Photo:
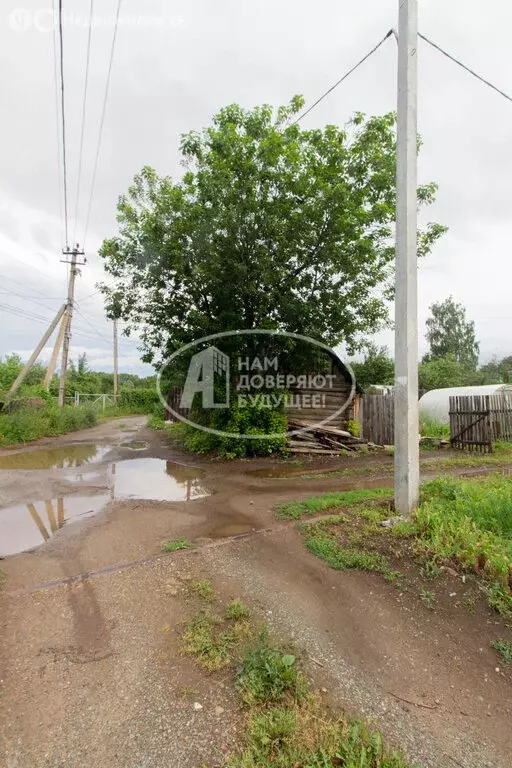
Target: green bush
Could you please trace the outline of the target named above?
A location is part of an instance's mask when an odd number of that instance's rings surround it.
[[[154,413],[157,406],[160,406],[160,411],[163,411],[156,388],[135,388],[133,389],[121,390],[117,399],[117,406],[122,409],[128,409],[133,413],[145,413],[150,414]]]
[[[96,412],[89,406],[65,406],[60,408],[53,402],[41,408],[20,408],[10,413],[0,415],[0,445],[7,445],[31,441],[42,437],[62,434],[93,426],[97,421]]]
[[[216,451],[225,458],[234,458],[266,455],[286,450],[287,419],[282,405],[275,407],[259,407],[252,405],[240,407],[235,400],[229,409],[216,409],[208,412],[201,409],[193,409],[190,419],[196,423],[227,433],[252,435],[256,436],[261,435],[262,439],[231,437],[216,435],[188,425],[184,431],[184,445],[189,450],[198,453]],[[272,438],[264,437],[271,434],[284,435]]]

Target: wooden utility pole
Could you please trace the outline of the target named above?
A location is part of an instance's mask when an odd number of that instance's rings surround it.
[[[113,386],[114,400],[114,404],[118,403],[117,402],[118,390],[118,333],[117,318],[113,318],[113,354],[114,358],[113,362],[114,368]]]
[[[395,352],[395,505],[398,512],[406,518],[418,506],[419,494],[418,354],[417,279],[417,37],[418,15],[417,0],[399,0],[398,63],[397,179],[396,228]]]
[[[58,405],[63,406],[65,402],[67,370],[71,335],[71,328],[73,312],[75,280],[78,270],[78,266],[86,263],[84,252],[79,250],[77,245],[71,250],[64,250],[63,255],[70,258],[61,260],[70,264],[70,272],[68,284],[68,291],[66,308],[67,320],[64,332],[60,377]],[[83,261],[78,261],[79,256],[83,257]]]
[[[20,386],[28,374],[38,357],[41,351],[51,336],[57,325],[65,313],[66,306],[64,303],[57,313],[54,319],[44,334],[36,348],[27,362],[11,386],[7,396],[7,400],[10,400],[16,391]]]
[[[57,360],[62,343],[67,323],[67,312],[65,311],[62,317],[57,337],[49,364],[45,375],[44,384],[45,389],[48,390],[50,386],[57,362]]]

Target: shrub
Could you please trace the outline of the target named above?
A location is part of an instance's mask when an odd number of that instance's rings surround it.
[[[121,390],[117,399],[117,407],[129,409],[133,413],[146,413],[150,414],[155,412],[155,408],[159,405],[159,411],[163,411],[156,388],[132,388],[134,389]]]
[[[184,445],[189,450],[198,453],[217,451],[225,458],[230,458],[268,455],[286,449],[287,420],[282,403],[276,407],[259,407],[252,405],[241,407],[234,400],[229,409],[216,409],[208,412],[201,409],[193,409],[190,419],[196,423],[223,432],[242,435],[263,436],[260,440],[252,438],[226,437],[208,432],[186,425],[184,432]],[[264,437],[271,434],[280,436],[271,438]]]
[[[94,425],[97,419],[94,410],[89,406],[65,406],[60,408],[53,402],[44,407],[36,409],[22,407],[11,413],[0,415],[0,444],[5,445],[31,441],[41,437],[57,435],[86,428]]]

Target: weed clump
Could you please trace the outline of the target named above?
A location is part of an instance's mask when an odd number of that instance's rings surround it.
[[[165,543],[162,547],[162,552],[167,553],[191,548],[194,545],[186,539],[178,539],[176,540],[171,540]]]
[[[239,599],[235,599],[228,605],[226,611],[226,615],[228,619],[238,620],[242,619],[249,618],[250,614],[249,610],[245,604]]]
[[[212,582],[206,579],[193,581],[191,585],[191,590],[203,600],[206,602],[212,602],[214,598],[214,594]]]
[[[286,698],[295,701],[299,701],[306,695],[307,689],[305,678],[297,668],[295,655],[285,653],[279,646],[270,644],[267,633],[263,632],[258,639],[257,643],[247,651],[243,661],[243,666],[237,681],[237,688],[244,703],[250,706],[260,703],[266,704],[279,702]]]

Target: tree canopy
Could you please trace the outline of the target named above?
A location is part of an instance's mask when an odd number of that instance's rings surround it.
[[[388,348],[384,346],[380,347],[373,343],[369,343],[364,358],[362,362],[355,361],[351,361],[351,366],[354,372],[357,382],[364,388],[374,385],[390,385],[394,384],[394,360],[390,357]]]
[[[349,351],[356,349],[364,337],[388,322],[387,300],[393,295],[394,256],[396,131],[394,114],[368,118],[358,113],[345,128],[329,125],[322,129],[303,129],[293,121],[304,102],[299,96],[275,111],[267,105],[247,110],[235,104],[221,109],[207,129],[185,133],[180,144],[186,171],[178,181],[145,166],[118,204],[119,234],[104,242],[100,252],[114,285],[102,285],[108,312],[140,330],[145,361],[159,363],[185,343],[212,333],[234,329],[261,328],[300,332],[334,346],[344,341]],[[417,237],[420,256],[426,254],[445,228],[432,223]],[[418,188],[419,205],[432,203],[437,185],[430,183]]]
[[[430,347],[430,352],[425,359],[430,360],[445,358],[449,356],[466,368],[470,371],[475,371],[478,363],[479,351],[479,344],[476,340],[474,321],[467,321],[465,307],[460,303],[455,302],[452,296],[443,301],[430,306],[431,316],[426,320],[427,330],[426,337]]]

